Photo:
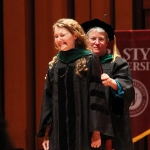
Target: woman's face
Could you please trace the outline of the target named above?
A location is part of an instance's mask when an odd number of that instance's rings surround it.
[[[54,32],[54,39],[55,43],[60,50],[61,51],[67,51],[75,47],[75,40],[77,39],[76,35],[71,34],[66,28],[62,27],[55,27]]]
[[[99,32],[95,30],[91,30],[88,35],[88,39],[90,47],[95,54],[99,57],[104,55],[106,52],[106,48],[108,43],[106,37],[106,33],[104,32]]]

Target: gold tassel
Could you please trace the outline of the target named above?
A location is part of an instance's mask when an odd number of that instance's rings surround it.
[[[116,41],[116,37],[114,35],[114,40],[113,53],[113,58],[112,62],[114,62],[116,58],[117,57],[121,57],[121,55],[117,47]]]

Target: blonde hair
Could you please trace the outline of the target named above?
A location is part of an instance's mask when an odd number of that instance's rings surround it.
[[[77,37],[76,41],[75,42],[75,46],[76,48],[80,48],[82,51],[82,49],[86,49],[90,51],[86,35],[84,31],[77,21],[76,21],[72,19],[66,18],[62,18],[64,19],[59,19],[55,24],[54,22],[53,29],[54,32],[55,28],[56,27],[60,27],[61,29],[61,27],[65,28],[72,34],[76,35]],[[79,76],[81,77],[81,73],[82,71],[86,71],[89,69],[86,66],[86,60],[85,58],[81,58],[77,60],[76,63],[75,73]],[[58,61],[57,56],[54,56],[51,62],[49,62],[49,68],[51,69],[53,67],[54,63],[56,63]],[[58,48],[55,44],[56,49],[58,49]]]

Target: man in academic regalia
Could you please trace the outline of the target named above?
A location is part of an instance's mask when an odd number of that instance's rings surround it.
[[[102,82],[105,87],[106,97],[109,107],[111,114],[112,123],[113,125],[114,137],[112,140],[112,147],[110,143],[110,141],[106,142],[106,146],[110,147],[110,149],[108,148],[106,149],[125,150],[133,150],[131,131],[130,122],[129,108],[131,104],[135,98],[135,91],[133,85],[133,81],[131,73],[128,64],[126,60],[122,58],[116,46],[116,40],[114,36],[114,28],[110,25],[98,19],[95,19],[88,21],[81,24],[82,27],[86,33],[90,46],[93,51],[99,58],[99,60],[102,66],[103,73],[101,77]],[[114,47],[113,54],[108,54],[106,50],[109,41],[112,41],[110,40],[114,40]]]

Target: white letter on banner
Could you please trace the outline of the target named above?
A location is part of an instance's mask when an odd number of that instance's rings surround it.
[[[149,52],[150,48],[147,48],[147,51],[145,53],[144,48],[142,48],[141,51],[143,55],[143,60],[148,60],[147,55]]]
[[[123,52],[127,57],[124,58],[127,60],[131,59],[130,58],[130,54],[127,52],[131,50],[129,48],[125,48],[123,51]]]

